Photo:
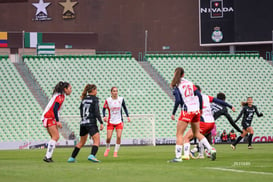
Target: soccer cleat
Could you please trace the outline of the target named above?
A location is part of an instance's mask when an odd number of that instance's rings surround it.
[[[231,150],[235,150],[236,148],[237,147],[232,144],[229,146],[233,149]]]
[[[44,161],[50,163],[51,162],[55,162],[51,159],[53,158],[48,158],[45,156],[43,160]]]
[[[248,145],[248,149],[255,149],[251,146],[253,145]]]
[[[214,148],[213,147],[210,151],[211,155],[211,159],[212,161],[216,160],[216,149]]]
[[[118,153],[116,152],[114,152],[113,157],[118,157]]]
[[[194,151],[193,153],[191,150],[189,154],[192,159],[196,159]]]
[[[175,158],[169,161],[170,162],[175,162],[173,163],[178,162],[182,162],[182,158]]]
[[[204,155],[200,155],[200,154],[195,158],[200,159],[204,159],[205,158]]]
[[[70,157],[67,162],[69,163],[73,163],[76,162],[75,158],[71,157]]]
[[[88,160],[94,162],[95,163],[99,163],[100,162],[94,155],[90,154],[88,157]]]
[[[187,156],[183,155],[182,158],[182,160],[190,160],[190,156]]]
[[[110,149],[106,149],[104,153],[104,156],[107,157],[109,153]]]

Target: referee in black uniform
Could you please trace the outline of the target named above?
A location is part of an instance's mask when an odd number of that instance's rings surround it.
[[[81,96],[82,101],[80,105],[80,113],[81,117],[80,128],[80,137],[81,135],[80,141],[75,147],[70,158],[69,157],[68,162],[75,162],[75,159],[81,147],[83,147],[87,140],[88,136],[88,134],[92,137],[93,141],[93,144],[91,149],[91,153],[88,157],[88,161],[89,160],[93,162],[101,162],[95,157],[100,143],[100,136],[97,124],[97,119],[99,120],[100,124],[100,130],[104,129],[103,128],[103,124],[100,113],[99,104],[99,100],[96,96],[97,92],[97,88],[96,85],[92,84],[87,84],[84,89]]]
[[[244,107],[235,121],[236,123],[243,115],[242,124],[243,128],[243,132],[231,146],[232,149],[235,150],[236,146],[240,141],[243,137],[244,138],[249,132],[250,134],[248,138],[248,149],[253,149],[252,145],[252,139],[254,132],[254,131],[251,125],[253,118],[254,114],[256,113],[258,117],[262,117],[263,115],[263,113],[259,113],[257,108],[254,104],[253,106],[253,101],[252,97],[248,97],[247,100],[247,102],[243,102],[240,104]]]

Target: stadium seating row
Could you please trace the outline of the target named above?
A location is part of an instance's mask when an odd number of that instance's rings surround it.
[[[224,92],[227,97],[227,101],[235,106],[238,111],[234,113],[230,112],[233,118],[235,119],[241,110],[240,103],[241,101],[245,101],[247,96],[251,96],[254,98],[254,102],[258,107],[259,111],[263,112],[265,116],[261,118],[254,119],[253,124],[254,128],[258,128],[255,132],[256,134],[261,136],[266,135],[271,135],[273,129],[273,125],[269,122],[273,119],[271,114],[273,99],[271,90],[273,89],[273,68],[262,58],[255,55],[254,57],[244,56],[238,57],[228,56],[220,57],[211,55],[209,58],[204,59],[199,57],[187,57],[183,56],[179,57],[174,56],[162,57],[151,56],[147,58],[148,61],[159,74],[164,78],[166,82],[170,84],[173,75],[169,73],[173,73],[176,67],[180,66],[185,69],[185,78],[192,81],[196,84],[201,86],[203,93],[215,96],[219,92]],[[217,126],[220,131],[224,129],[230,130],[231,126],[227,125],[222,122],[224,119],[220,118]]]

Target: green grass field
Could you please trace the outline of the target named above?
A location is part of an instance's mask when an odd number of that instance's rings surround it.
[[[188,181],[200,181],[205,182],[210,181],[217,181],[221,182],[228,181],[246,181],[273,182],[273,144],[254,144],[254,150],[248,150],[246,144],[239,144],[235,152],[231,150],[228,145],[216,145],[217,153],[217,158],[215,162],[208,159],[183,161],[182,163],[168,163],[167,161],[174,157],[174,146],[158,146],[154,147],[150,146],[134,146],[130,147],[126,146],[121,146],[118,158],[112,158],[113,146],[112,150],[107,158],[103,156],[104,147],[100,148],[96,157],[102,161],[101,163],[93,163],[87,160],[90,151],[90,147],[83,148],[78,155],[76,163],[68,163],[66,162],[73,149],[71,148],[56,148],[54,154],[54,163],[46,163],[41,160],[43,159],[46,149],[22,150],[0,151],[0,181],[5,182],[11,182],[15,181],[26,182],[62,182],[67,182],[71,181],[75,182],[92,181],[104,182],[139,181],[155,182]]]

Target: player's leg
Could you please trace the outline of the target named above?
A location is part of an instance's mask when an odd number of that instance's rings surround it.
[[[115,127],[111,124],[108,124],[107,127],[107,132],[106,145],[106,149],[104,153],[104,156],[107,157],[109,153],[110,149],[110,144],[114,128]]]
[[[216,159],[216,150],[213,148],[211,146],[208,141],[200,132],[200,125],[198,121],[199,120],[198,118],[198,114],[191,124],[192,129],[194,137],[195,137],[199,140],[200,144],[205,146],[211,154],[211,159],[214,160]],[[199,117],[200,119],[200,114]]]
[[[190,141],[193,137],[192,129],[189,129],[183,138],[184,139],[183,143],[184,141],[184,156],[183,154],[182,159],[189,160],[190,158]]]
[[[114,151],[114,155],[112,156],[117,157],[119,156],[117,155],[120,147],[121,142],[121,138],[123,127],[119,126],[117,126],[116,129],[116,137],[117,137]]]
[[[182,162],[182,151],[183,139],[183,135],[185,131],[188,124],[187,122],[180,120],[178,120],[177,125],[176,139],[175,154],[176,157],[172,160],[170,161],[173,162]]]
[[[58,125],[51,125],[53,126],[48,126],[47,128],[49,135],[50,133],[51,139],[48,143],[48,147],[47,150],[46,155],[43,160],[46,162],[53,162],[52,157],[55,147],[56,143],[59,139],[59,132],[57,126]]]
[[[240,139],[243,139],[247,133],[248,133],[246,129],[243,129],[243,133],[239,136],[235,142],[230,145],[230,146],[234,151],[236,149],[236,145],[242,140]]]
[[[70,158],[69,157],[68,162],[73,162],[77,161],[75,159],[78,154],[80,150],[85,144],[87,140],[88,136],[88,134],[84,135],[86,136],[81,136],[80,139],[79,143],[75,146]]]
[[[249,137],[248,138],[248,143],[249,141],[248,145],[248,149],[253,149],[252,144],[252,139],[254,132],[253,128],[251,126],[246,129],[248,133],[250,133]]]
[[[99,147],[100,141],[100,136],[99,132],[96,132],[96,133],[92,135],[93,144],[91,149],[91,153],[88,157],[88,161],[89,160],[93,162],[101,162],[95,157],[96,155]]]

